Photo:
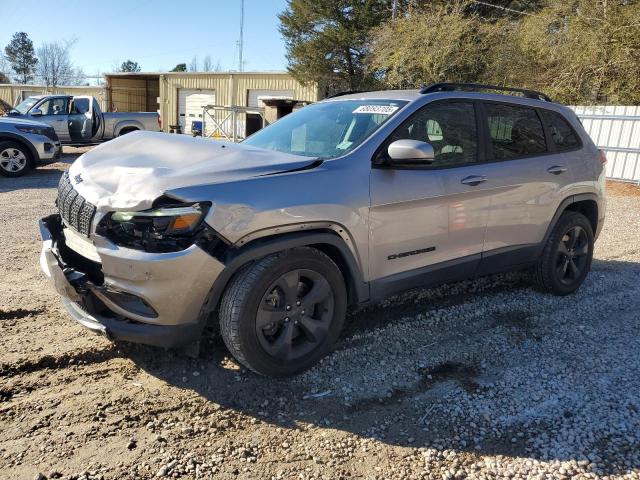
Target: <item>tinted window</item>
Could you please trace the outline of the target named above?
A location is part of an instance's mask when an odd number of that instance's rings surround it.
[[[558,113],[546,110],[542,110],[541,115],[544,123],[549,132],[554,145],[555,145],[557,150],[565,150],[578,147],[580,143],[576,134],[565,119]]]
[[[83,114],[88,112],[90,107],[90,102],[88,98],[74,98],[73,100],[71,114]]]
[[[493,147],[494,158],[498,160],[505,160],[539,154],[546,152],[546,144],[542,125],[535,110],[528,108],[505,105],[487,104],[488,123]]]
[[[443,103],[427,106],[415,113],[398,129],[391,136],[387,141],[380,155],[386,157],[388,145],[394,141],[402,139],[420,140],[429,143],[433,146],[435,154],[435,161],[430,165],[436,167],[461,165],[477,162],[477,138],[475,112],[474,106],[469,103]]]

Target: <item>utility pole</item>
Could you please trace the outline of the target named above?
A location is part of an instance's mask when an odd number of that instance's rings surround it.
[[[239,71],[242,72],[243,70],[243,35],[244,13],[244,0],[241,0],[241,11],[240,28],[239,51]]]

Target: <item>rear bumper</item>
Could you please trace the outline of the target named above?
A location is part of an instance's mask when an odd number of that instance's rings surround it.
[[[199,338],[207,320],[202,308],[213,282],[224,266],[195,246],[176,255],[168,254],[151,254],[123,249],[101,247],[97,248],[103,264],[93,263],[93,270],[83,267],[82,259],[78,262],[66,247],[59,216],[53,215],[40,220],[40,230],[43,242],[40,260],[42,270],[46,274],[55,290],[61,295],[63,306],[74,319],[87,328],[113,339],[164,347],[178,347],[191,343]]]

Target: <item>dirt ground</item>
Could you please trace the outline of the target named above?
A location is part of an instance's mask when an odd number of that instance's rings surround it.
[[[82,328],[64,312],[55,293],[40,272],[37,219],[53,211],[58,178],[82,150],[68,148],[62,160],[19,179],[0,178],[1,257],[0,262],[0,479],[133,479],[157,477],[242,479],[309,478],[640,478],[640,208],[639,186],[609,184],[607,221],[598,242],[591,274],[577,294],[559,299],[531,290],[525,274],[502,275],[409,293],[350,314],[344,334],[335,351],[312,370],[292,379],[276,380],[259,377],[237,366],[218,338],[208,338],[198,359],[151,347],[113,343]]]

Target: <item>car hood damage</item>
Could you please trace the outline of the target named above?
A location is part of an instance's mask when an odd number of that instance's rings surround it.
[[[169,190],[189,186],[207,185],[312,168],[321,163],[317,159],[246,146],[240,144],[152,132],[134,132],[105,143],[82,155],[70,168],[69,175],[74,186],[85,199],[95,205],[99,211],[133,210],[138,211],[151,208],[153,201]]]

